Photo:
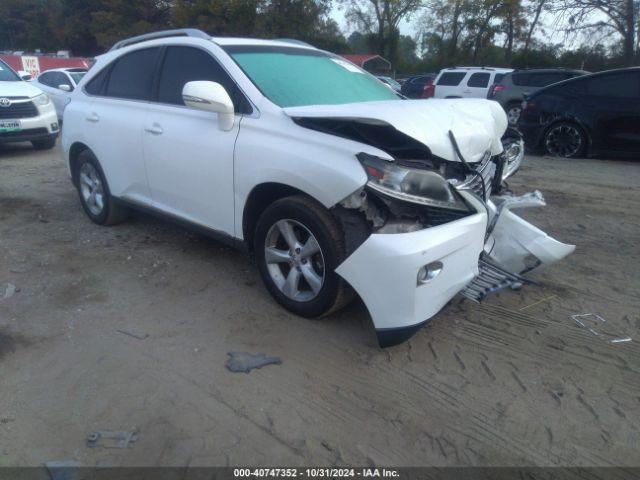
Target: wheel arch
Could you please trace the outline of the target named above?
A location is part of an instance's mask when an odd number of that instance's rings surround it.
[[[78,187],[78,179],[76,173],[76,166],[79,156],[83,151],[87,150],[91,151],[91,149],[85,144],[81,142],[76,142],[71,145],[69,152],[69,160],[68,158],[69,165],[69,169],[74,186]]]
[[[267,207],[279,199],[294,195],[304,195],[310,198],[312,197],[298,188],[283,183],[273,182],[264,182],[253,187],[248,196],[243,207],[242,218],[242,230],[244,243],[249,250],[253,250],[253,238],[258,220]]]

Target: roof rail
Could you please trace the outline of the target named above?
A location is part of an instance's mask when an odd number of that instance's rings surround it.
[[[206,39],[211,39],[211,36],[198,29],[188,28],[183,29],[176,29],[159,31],[128,38],[117,42],[113,45],[109,51],[115,50],[138,43],[154,39],[183,36]]]
[[[489,70],[493,71],[497,68],[501,68],[502,67],[497,67],[477,66],[454,66],[456,67],[451,67],[447,68],[450,70],[455,69],[463,70],[461,69],[471,70],[476,69],[485,70]]]
[[[315,48],[314,46],[308,43],[296,39],[282,38],[277,38],[279,39],[274,39],[277,41],[294,44],[308,47]]]

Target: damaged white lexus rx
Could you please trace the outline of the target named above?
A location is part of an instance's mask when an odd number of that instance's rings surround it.
[[[521,273],[558,260],[572,252],[574,246],[558,242],[511,212],[510,208],[545,204],[538,192],[519,197],[501,195],[502,180],[516,171],[523,156],[523,144],[516,139],[503,148],[507,119],[499,104],[485,100],[405,100],[366,72],[339,57],[298,42],[211,37],[198,30],[187,29],[154,33],[121,41],[98,60],[73,93],[64,113],[63,150],[83,208],[92,221],[105,226],[124,220],[131,207],[153,212],[179,221],[223,241],[252,251],[267,289],[281,306],[302,317],[321,317],[339,309],[359,294],[370,313],[381,347],[405,341],[459,293],[479,302],[491,292],[522,281]]]

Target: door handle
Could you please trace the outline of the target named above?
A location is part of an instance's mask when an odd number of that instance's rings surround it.
[[[86,120],[93,123],[97,123],[99,120],[99,116],[94,112],[92,112],[90,116],[86,117]]]
[[[145,131],[155,135],[163,134],[163,130],[159,124],[155,123],[149,127],[145,127]]]

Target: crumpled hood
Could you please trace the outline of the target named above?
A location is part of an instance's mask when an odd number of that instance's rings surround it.
[[[25,96],[31,98],[43,93],[40,89],[24,81],[0,81],[0,97],[8,97]]]
[[[467,162],[479,162],[488,149],[492,155],[502,153],[501,139],[507,127],[506,114],[497,102],[483,99],[429,99],[427,100],[406,100],[356,103],[337,105],[317,105],[298,107],[288,107],[283,109],[288,116],[296,118],[332,118],[347,119],[369,123],[386,123],[403,133],[412,137],[429,148],[433,155],[452,161],[459,161],[447,132],[452,131],[462,154]]]

